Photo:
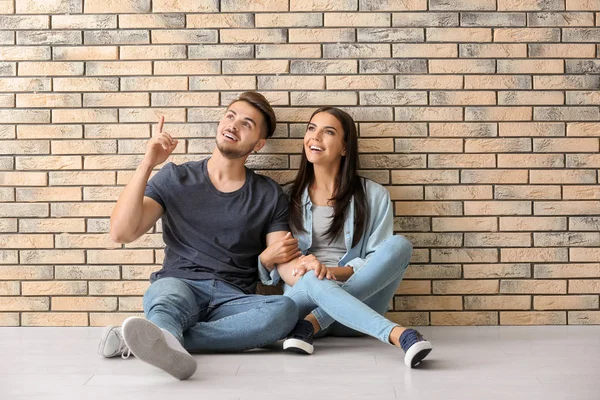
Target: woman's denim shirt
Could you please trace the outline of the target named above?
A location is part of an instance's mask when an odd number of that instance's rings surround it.
[[[351,202],[344,225],[344,239],[347,251],[339,261],[338,266],[351,266],[356,273],[381,243],[393,235],[393,211],[388,190],[382,186],[368,179],[363,179],[368,208],[368,219],[365,232],[358,244],[352,248],[352,243],[354,232],[354,197]],[[299,232],[294,235],[298,240],[301,252],[305,255],[312,244],[312,203],[306,187],[301,198],[303,208],[303,226],[306,232]],[[281,279],[275,267],[270,273],[262,264],[259,259],[258,265],[260,279],[264,285],[274,285]],[[289,197],[291,190],[291,184],[283,188],[285,194]]]

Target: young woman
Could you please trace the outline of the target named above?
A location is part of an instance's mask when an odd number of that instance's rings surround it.
[[[412,251],[412,244],[403,237],[393,235],[393,211],[388,191],[380,185],[357,175],[358,159],[357,133],[354,121],[346,112],[333,107],[323,107],[313,112],[304,139],[301,163],[296,180],[284,189],[290,198],[290,226],[303,255],[289,262],[278,265],[270,280],[264,268],[260,273],[264,284],[273,284],[280,276],[286,284],[284,294],[297,302],[301,319],[284,343],[284,349],[312,355],[313,349],[313,336],[356,336],[362,333],[404,349],[406,366],[415,367],[433,348],[416,330],[404,328],[383,317],[409,263]],[[264,265],[270,260],[261,259]]]

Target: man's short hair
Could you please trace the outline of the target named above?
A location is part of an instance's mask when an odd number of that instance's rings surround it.
[[[229,104],[229,106],[239,101],[243,101],[248,103],[260,111],[264,118],[266,126],[266,138],[270,138],[273,134],[275,130],[276,126],[276,118],[275,113],[273,109],[267,99],[261,94],[257,92],[249,91],[243,93],[236,99]]]

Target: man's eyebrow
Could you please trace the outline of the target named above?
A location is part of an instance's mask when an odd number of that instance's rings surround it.
[[[252,122],[253,125],[256,125],[256,122],[252,119],[249,117],[245,117],[244,120],[248,120],[248,121]]]

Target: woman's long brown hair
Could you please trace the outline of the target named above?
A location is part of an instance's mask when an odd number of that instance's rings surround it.
[[[333,219],[325,235],[329,239],[330,243],[339,235],[343,233],[345,217],[353,197],[355,210],[354,214],[354,233],[352,246],[356,246],[363,236],[368,210],[365,192],[360,178],[357,174],[358,164],[358,147],[356,127],[353,118],[345,112],[335,107],[326,106],[318,109],[312,114],[310,121],[318,113],[325,112],[334,116],[342,125],[346,150],[346,155],[342,156],[340,168],[335,184],[333,196],[330,200],[334,201],[334,210]],[[301,161],[298,173],[292,187],[290,203],[290,224],[293,232],[305,232],[303,225],[303,206],[301,197],[304,189],[314,183],[314,168],[312,163],[308,162],[303,145]]]

